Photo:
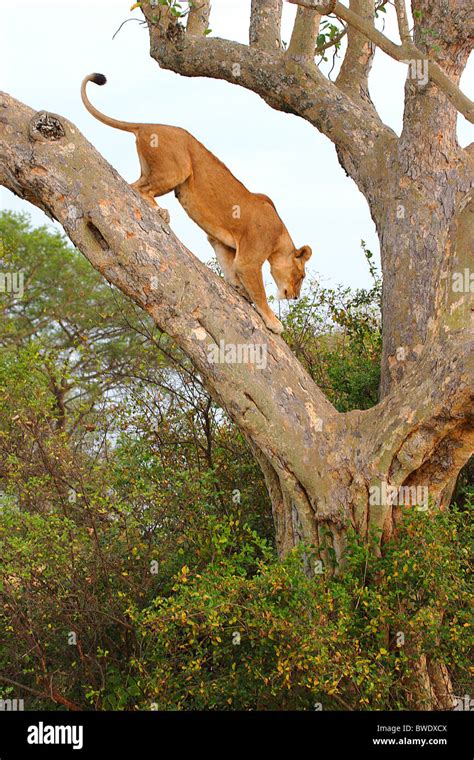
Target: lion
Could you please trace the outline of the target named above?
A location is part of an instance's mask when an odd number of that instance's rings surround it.
[[[226,281],[242,295],[252,302],[268,328],[276,334],[281,334],[284,326],[269,307],[263,283],[262,266],[267,259],[278,290],[278,299],[298,299],[305,274],[305,265],[313,253],[308,245],[296,248],[271,199],[266,195],[250,192],[219,159],[185,129],[166,125],[124,122],[104,115],[93,106],[87,97],[86,88],[88,81],[103,86],[107,81],[104,75],[95,73],[84,78],[81,89],[81,97],[86,108],[95,118],[109,126],[135,134],[142,176],[131,186],[169,222],[169,213],[157,205],[155,199],[172,191],[192,220],[207,234]]]

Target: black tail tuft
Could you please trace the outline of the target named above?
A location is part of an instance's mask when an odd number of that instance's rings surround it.
[[[97,73],[95,73],[91,75],[91,81],[97,85],[103,86],[102,85],[106,84],[107,80],[106,78],[103,74]]]

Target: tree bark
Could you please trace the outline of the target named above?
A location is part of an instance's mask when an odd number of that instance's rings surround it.
[[[355,28],[349,24],[348,31],[348,45],[336,83],[341,90],[348,92],[354,100],[365,101],[373,109],[373,105],[369,95],[368,80],[375,51],[375,45]],[[349,8],[366,20],[372,21],[374,14],[374,0],[351,0]]]
[[[186,28],[187,34],[203,35],[209,27],[209,21],[211,9],[210,0],[197,0],[190,6],[190,10],[187,22]]]
[[[249,41],[251,46],[255,46],[271,52],[280,49],[281,45],[280,33],[283,4],[283,0],[251,0],[251,16],[249,34]]]
[[[294,26],[288,49],[288,54],[293,57],[300,60],[314,61],[315,52],[320,20],[320,15],[302,7],[298,8]]]

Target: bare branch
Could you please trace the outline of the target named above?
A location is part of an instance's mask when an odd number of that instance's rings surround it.
[[[63,696],[52,687],[52,678],[50,687],[43,691],[36,690],[2,674],[0,676],[0,681],[14,686],[19,689],[27,692],[44,699],[50,699],[56,703],[64,706],[71,711],[80,711],[82,707],[80,707]]]
[[[405,1],[403,0],[394,0],[395,7],[396,11],[399,30],[400,37],[402,44],[406,45],[412,42],[410,34],[409,27],[406,10]]]
[[[250,45],[270,52],[281,49],[281,21],[283,4],[283,0],[252,0],[251,7],[251,16],[249,34]]]
[[[290,42],[288,49],[288,54],[298,59],[314,60],[315,55],[315,51],[320,21],[320,15],[305,8],[298,7],[297,12]]]
[[[336,83],[341,89],[352,97],[367,102],[373,108],[368,89],[368,80],[373,60],[375,49],[375,45],[351,25],[348,25],[348,43],[347,48]],[[366,20],[373,23],[374,13],[374,0],[350,0],[350,8]]]
[[[209,27],[209,21],[211,8],[211,4],[210,0],[193,0],[188,17],[186,28],[187,33],[202,36]]]
[[[312,124],[338,146],[341,156],[353,158],[345,161],[346,171],[351,172],[353,167],[364,167],[364,158],[371,153],[381,136],[393,139],[393,132],[384,125],[375,112],[367,113],[365,106],[356,103],[323,75],[316,66],[304,61],[297,62],[284,51],[277,50],[272,53],[233,41],[216,38],[191,36],[173,31],[173,27],[164,27],[153,22],[149,7],[141,6],[149,21],[150,41],[150,53],[160,66],[185,76],[214,78],[242,86],[258,94],[273,108],[300,116]]]

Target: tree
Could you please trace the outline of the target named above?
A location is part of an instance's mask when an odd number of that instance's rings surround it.
[[[333,555],[341,572],[347,528],[352,525],[362,537],[373,527],[380,530],[379,549],[396,531],[401,502],[415,507],[424,488],[434,509],[447,507],[458,473],[473,451],[472,398],[472,340],[470,271],[472,146],[461,150],[456,139],[457,108],[472,120],[472,105],[457,86],[469,53],[472,33],[467,2],[413,0],[414,32],[409,31],[404,4],[396,2],[402,45],[389,53],[427,62],[427,80],[408,77],[405,90],[405,116],[400,138],[382,122],[370,99],[368,81],[375,46],[388,43],[375,29],[373,0],[354,0],[349,10],[340,3],[300,3],[290,44],[284,51],[280,38],[282,0],[252,0],[249,46],[208,36],[209,2],[192,3],[185,25],[174,0],[141,3],[149,30],[151,54],[161,66],[188,76],[205,76],[233,81],[258,93],[272,107],[304,117],[334,143],[340,163],[366,197],[380,237],[383,274],[383,348],[379,403],[367,410],[339,413],[316,385],[282,339],[269,334],[252,308],[186,250],[156,214],[134,193],[67,119],[43,112],[36,113],[7,94],[0,95],[0,183],[54,217],[94,267],[144,309],[188,356],[211,394],[244,433],[262,469],[272,504],[278,550],[282,557],[301,540],[321,548],[329,530],[332,552],[321,549],[322,558],[329,567]],[[347,21],[347,49],[336,83],[325,78],[315,63],[321,14],[332,12]],[[428,658],[412,664],[419,677],[414,707],[445,708],[453,704],[449,676],[444,664]],[[215,362],[213,348],[222,341],[234,345],[265,345],[267,358],[266,367]]]

